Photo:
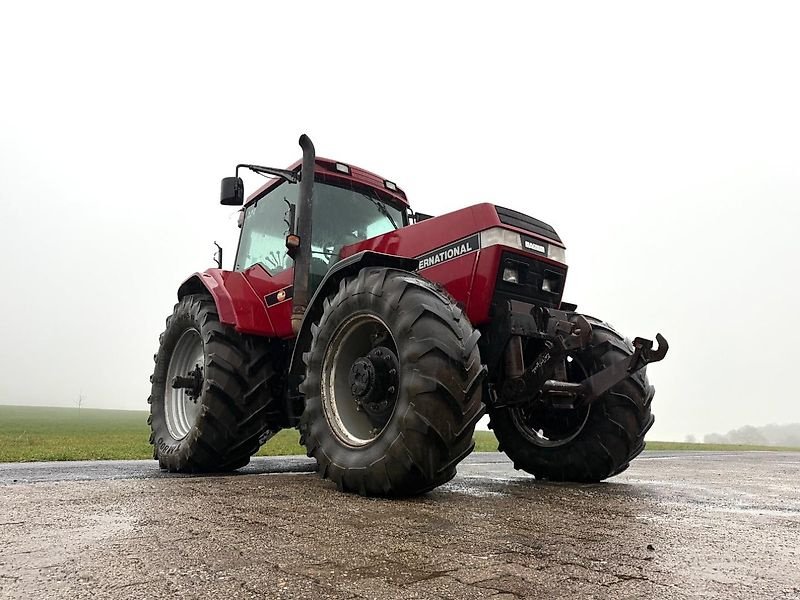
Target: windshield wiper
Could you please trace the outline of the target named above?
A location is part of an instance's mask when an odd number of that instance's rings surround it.
[[[373,189],[372,194],[374,195],[366,196],[377,208],[381,214],[387,218],[393,226],[395,230],[400,229],[396,223],[393,218],[384,204],[377,196]]]

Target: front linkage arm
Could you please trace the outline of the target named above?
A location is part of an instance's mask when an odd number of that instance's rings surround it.
[[[554,310],[546,310],[547,318],[546,325],[537,337],[543,340],[544,348],[531,364],[525,368],[520,335],[512,335],[508,344],[505,367],[506,378],[500,391],[502,405],[526,404],[540,392],[548,379],[554,375],[566,380],[566,372],[564,362],[568,353],[585,347],[590,343],[592,331],[591,326],[585,318],[578,315],[575,323],[568,321],[566,313]]]

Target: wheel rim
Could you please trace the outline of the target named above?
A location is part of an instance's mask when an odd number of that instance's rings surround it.
[[[399,365],[396,358],[397,349],[393,336],[384,321],[374,314],[353,315],[340,325],[327,347],[322,366],[321,396],[323,411],[332,430],[338,439],[349,446],[363,446],[371,443],[380,436],[394,413],[399,385]]]
[[[185,376],[199,367],[202,372],[204,365],[204,354],[202,340],[198,331],[190,328],[182,334],[177,343],[170,359],[167,374],[165,393],[165,418],[168,431],[175,440],[180,440],[186,437],[194,426],[201,411],[201,402],[198,397],[194,397],[188,388],[173,388],[172,383],[175,377]]]
[[[512,421],[515,426],[528,441],[537,446],[549,448],[562,446],[574,440],[582,431],[589,417],[591,405],[585,407],[581,409],[555,409],[545,406],[535,401],[530,406],[513,408],[510,412]],[[567,364],[567,379],[571,382],[579,382],[589,376],[588,371],[579,359],[568,357]]]

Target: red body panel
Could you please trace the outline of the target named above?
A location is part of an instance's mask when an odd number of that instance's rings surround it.
[[[272,303],[267,307],[266,296],[292,286],[294,269],[289,269],[271,277],[259,264],[243,272],[235,272],[212,269],[196,275],[213,296],[217,304],[221,322],[234,326],[238,332],[290,339],[293,335],[290,320],[292,304],[290,295],[284,300]],[[390,232],[343,248],[341,252],[342,259],[365,250],[414,258],[493,227],[499,227],[520,232],[532,237],[540,237],[533,233],[502,224],[492,204],[478,204]],[[489,321],[497,273],[503,251],[531,256],[519,249],[494,244],[419,270],[425,277],[444,286],[451,295],[463,306],[470,321],[477,326]],[[553,262],[537,254],[537,259],[548,263]],[[541,238],[552,244],[552,240]]]
[[[238,332],[290,339],[293,335],[290,321],[292,305],[289,289],[293,282],[293,268],[271,276],[258,264],[242,272],[235,272],[212,269],[194,275],[182,285],[178,295],[199,290],[198,283],[205,287],[216,301],[221,322],[234,326]],[[475,205],[390,232],[343,248],[340,255],[343,259],[366,249],[404,257],[416,258],[490,228],[501,227],[543,240],[550,244],[561,245],[534,233],[501,223],[493,204],[484,203]],[[480,325],[488,321],[501,254],[504,250],[524,254],[520,249],[501,246],[491,246],[483,250],[479,247],[465,254],[419,269],[425,277],[444,286],[461,305],[474,325]],[[387,188],[383,177],[349,164],[350,173],[345,174],[336,169],[337,161],[317,157],[315,165],[315,179],[346,187],[354,185],[371,186],[384,198],[408,207],[405,193],[398,188],[394,190]],[[247,198],[247,204],[264,195],[282,180],[276,179],[267,182]],[[299,161],[290,166],[289,170],[296,170],[301,166]],[[281,299],[281,290],[287,290],[286,299]],[[538,261],[552,262],[541,256],[537,256]]]
[[[556,243],[531,232],[502,224],[493,205],[484,203],[475,205],[384,234],[344,248],[341,253],[343,258],[364,250],[372,250],[385,253],[410,257],[416,257],[481,231],[494,227],[500,227],[522,233],[530,237],[540,238],[550,244]],[[525,254],[522,250],[496,245],[420,270],[425,277],[442,285],[464,307],[470,321],[476,326],[485,323],[488,319],[502,250]],[[537,259],[548,263],[553,261],[537,255]]]
[[[275,302],[267,307],[265,297],[274,292],[288,289],[293,284],[294,269],[288,269],[272,277],[259,265],[255,265],[244,272],[252,288],[259,298],[262,311],[266,312],[273,328],[273,335],[282,338],[293,337],[291,322],[292,300],[289,294],[285,300]],[[241,330],[245,333],[260,333],[257,331]]]

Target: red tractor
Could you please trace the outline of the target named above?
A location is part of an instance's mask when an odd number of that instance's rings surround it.
[[[214,268],[193,275],[178,288],[178,301],[161,337],[151,382],[151,443],[161,468],[177,472],[224,472],[241,467],[276,431],[297,426],[308,454],[316,459],[320,476],[332,480],[340,490],[369,495],[407,495],[423,493],[453,478],[458,463],[472,451],[474,426],[486,410],[501,447],[517,467],[545,480],[593,482],[621,473],[645,446],[644,437],[654,420],[650,410],[654,391],[645,374],[645,364],[663,359],[668,343],[657,334],[658,346],[640,337],[630,342],[604,322],[576,312],[576,305],[561,301],[567,272],[564,245],[553,227],[537,219],[493,204],[477,204],[436,218],[414,212],[397,184],[352,165],[316,157],[313,145],[305,134],[300,139],[304,157],[286,170],[250,165],[237,165],[236,176],[222,179],[222,205],[241,205],[239,243],[233,271]],[[272,177],[244,202],[241,168]]]

